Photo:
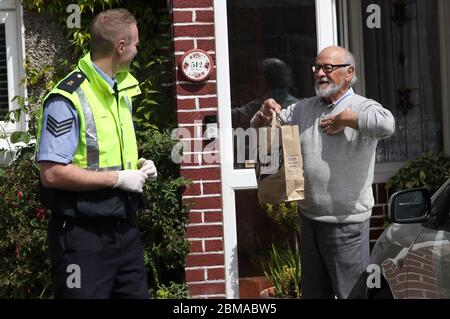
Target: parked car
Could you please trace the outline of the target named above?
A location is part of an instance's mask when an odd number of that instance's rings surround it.
[[[371,288],[376,281],[372,273],[368,273],[366,284],[366,298],[450,298],[450,222],[449,218],[450,208],[450,178],[437,191],[431,198],[427,189],[423,188],[400,191],[392,195],[389,202],[389,218],[392,223],[383,233],[377,241],[372,251],[371,258],[371,271],[378,270],[381,274],[381,279],[376,287]]]

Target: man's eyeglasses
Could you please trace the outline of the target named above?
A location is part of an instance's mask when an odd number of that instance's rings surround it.
[[[312,71],[315,73],[317,73],[321,70],[319,69],[323,69],[324,73],[328,74],[334,71],[339,68],[344,67],[350,66],[352,64],[339,64],[335,65],[331,64],[316,64],[312,66]]]

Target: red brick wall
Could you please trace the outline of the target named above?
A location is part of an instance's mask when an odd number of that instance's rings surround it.
[[[372,185],[375,203],[374,207],[372,211],[372,216],[370,222],[370,245],[371,249],[372,249],[376,241],[381,234],[384,230],[383,226],[385,217],[388,213],[388,203],[390,195],[394,192],[391,190],[387,191],[385,183],[381,183]]]
[[[184,157],[181,166],[181,175],[191,179],[194,183],[183,194],[184,201],[190,205],[189,218],[189,223],[187,227],[187,237],[191,244],[191,252],[187,257],[185,266],[186,282],[193,298],[225,298],[225,278],[223,236],[223,228],[220,167],[218,161],[206,164],[204,158],[206,154],[218,156],[218,145],[208,146],[209,152],[202,151],[207,143],[203,138],[202,122],[206,115],[217,115],[217,93],[215,67],[211,76],[207,81],[200,83],[193,83],[185,80],[178,68],[179,59],[186,51],[196,48],[204,50],[215,60],[214,19],[213,0],[173,0],[172,4],[174,61],[176,78],[177,111],[179,127],[190,133],[191,137],[184,136],[183,140],[191,146],[192,152],[184,152]]]

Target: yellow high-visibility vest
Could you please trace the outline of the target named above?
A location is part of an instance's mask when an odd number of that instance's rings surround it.
[[[116,76],[118,94],[94,69],[89,52],[79,62],[77,68],[56,86],[44,99],[41,106],[37,140],[38,147],[41,134],[44,105],[49,96],[59,94],[70,100],[75,108],[79,117],[80,131],[78,146],[74,155],[73,164],[79,167],[92,170],[110,170],[137,169],[137,146],[134,127],[132,119],[132,107],[131,102],[133,97],[141,93],[136,79],[130,73],[121,73]]]

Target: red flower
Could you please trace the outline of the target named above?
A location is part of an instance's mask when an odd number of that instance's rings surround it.
[[[36,209],[36,214],[38,219],[39,219],[42,223],[45,218],[45,209],[41,207],[37,208]]]
[[[16,243],[15,248],[15,254],[16,258],[18,258],[20,253],[20,250],[18,245]]]
[[[23,192],[21,191],[19,191],[17,195],[20,201],[23,197]]]

